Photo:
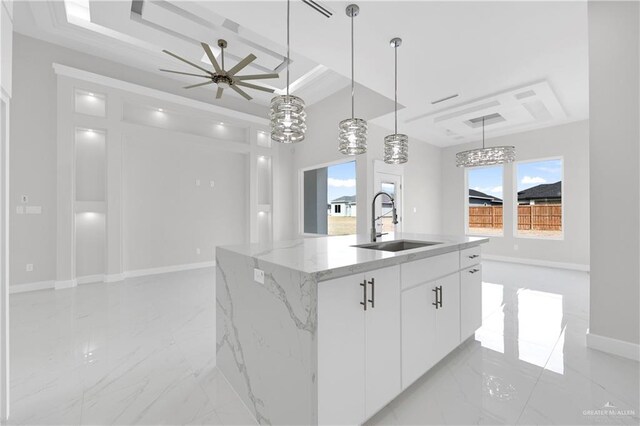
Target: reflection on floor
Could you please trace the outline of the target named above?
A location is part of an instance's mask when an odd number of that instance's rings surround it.
[[[214,272],[211,268],[128,280],[124,283],[87,285],[72,289],[11,295],[11,424],[252,424],[252,417],[215,368]],[[456,350],[371,420],[370,424],[612,424],[639,424],[639,363],[585,349],[588,309],[588,275],[584,273],[484,261],[483,326],[472,339]]]
[[[483,325],[475,337],[450,355],[367,423],[371,425],[463,424],[639,424],[639,363],[587,349],[585,336],[588,326],[588,274],[556,269],[483,261]]]

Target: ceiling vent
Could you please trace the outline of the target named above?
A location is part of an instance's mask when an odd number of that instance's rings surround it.
[[[438,104],[445,101],[453,99],[459,96],[460,95],[456,93],[443,98],[432,101],[431,104],[434,105]]]
[[[497,113],[492,113],[494,114],[490,114],[470,119],[465,122],[468,126],[474,128],[481,127],[484,121],[485,126],[497,123],[507,121],[501,114]]]

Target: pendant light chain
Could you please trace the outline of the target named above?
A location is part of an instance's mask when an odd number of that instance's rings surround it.
[[[286,95],[289,96],[289,83],[290,79],[289,75],[290,57],[290,0],[287,0],[287,17],[286,21],[287,29],[287,62],[286,85]]]
[[[398,133],[397,128],[397,98],[398,84],[397,73],[398,75],[397,68],[397,51],[398,47],[396,44],[394,47],[395,66],[394,70],[395,74],[395,98],[394,96],[395,102],[395,111],[394,115],[395,119],[394,126],[394,133],[396,134]]]
[[[352,120],[355,116],[354,111],[354,98],[355,94],[354,73],[354,18],[353,13],[350,18],[351,20],[351,81],[351,104]]]

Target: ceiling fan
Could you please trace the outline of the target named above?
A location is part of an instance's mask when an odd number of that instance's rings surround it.
[[[217,43],[221,50],[221,64],[219,64],[208,43],[200,42],[213,67],[214,72],[208,70],[167,50],[163,50],[163,52],[196,68],[207,74],[197,74],[164,69],[160,69],[160,71],[184,75],[206,78],[205,82],[183,87],[187,89],[213,84],[217,85],[216,99],[221,99],[224,89],[230,88],[249,101],[253,98],[238,86],[273,93],[274,89],[268,88],[245,82],[246,80],[271,79],[280,77],[275,73],[236,76],[236,74],[256,59],[256,55],[250,54],[230,69],[225,71],[224,50],[227,46],[227,42],[221,38]]]

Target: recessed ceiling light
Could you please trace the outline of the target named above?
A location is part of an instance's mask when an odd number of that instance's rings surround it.
[[[94,96],[94,93],[89,92],[91,93],[87,94],[92,97]]]
[[[162,112],[165,111],[161,108],[158,108],[157,110],[158,112]]]

